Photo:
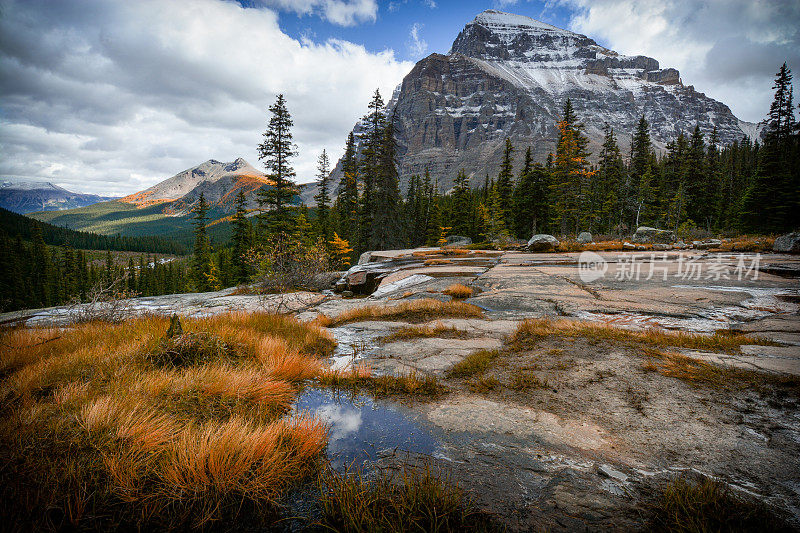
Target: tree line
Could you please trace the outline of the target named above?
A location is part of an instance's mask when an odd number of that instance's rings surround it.
[[[473,188],[463,170],[458,173],[450,190],[444,191],[428,172],[410,178],[405,198],[400,193],[396,160],[395,117],[387,112],[380,93],[376,89],[356,134],[349,133],[341,163],[342,178],[335,191],[331,182],[330,160],[325,150],[318,157],[316,208],[311,211],[299,204],[292,159],[298,154],[291,134],[292,120],[282,94],[270,108],[271,117],[258,154],[274,184],[259,191],[259,208],[254,216],[246,211],[243,194],[239,196],[233,222],[233,237],[228,246],[212,252],[206,229],[207,205],[202,197],[196,208],[194,283],[207,289],[250,280],[254,272],[249,252],[277,239],[323,246],[338,267],[345,267],[363,251],[440,244],[450,235],[466,236],[477,242],[495,243],[529,238],[533,234],[575,235],[583,231],[616,236],[626,235],[642,224],[670,229],[687,236],[699,233],[780,233],[800,225],[800,142],[792,95],[790,70],[784,64],[776,76],[775,96],[761,141],[746,137],[723,147],[716,130],[704,132],[697,126],[668,143],[660,155],[654,147],[646,118],[642,115],[632,136],[630,151],[624,154],[615,131],[608,125],[595,163],[591,163],[587,138],[568,98],[559,121],[556,147],[544,163],[534,163],[530,147],[525,147],[522,168],[514,169],[514,154],[519,149],[507,138],[497,176],[486,175],[481,186]]]
[[[41,226],[38,222],[30,220],[29,227],[31,240],[23,240],[20,232],[13,238],[0,233],[0,310],[5,311],[28,308],[39,308],[85,301],[102,289],[107,292],[106,296],[149,296],[185,292],[193,290],[185,260],[178,259],[164,263],[154,259],[150,254],[138,254],[137,259],[129,258],[127,267],[117,264],[111,251],[106,250],[104,262],[93,260],[87,251],[74,248],[70,245],[50,246],[45,243]]]
[[[188,247],[177,241],[156,235],[145,236],[102,235],[97,233],[78,231],[43,222],[38,222],[45,244],[59,246],[68,245],[78,249],[124,251],[159,253],[181,255],[185,254],[189,251]],[[24,240],[32,240],[33,227],[32,218],[0,208],[0,233],[12,237],[18,235]]]

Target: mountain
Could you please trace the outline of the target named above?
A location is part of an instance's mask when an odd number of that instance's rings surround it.
[[[246,205],[249,210],[257,207],[256,192],[263,187],[271,184],[269,178],[241,158],[225,163],[213,159],[179,173],[149,188],[114,201],[102,202],[88,207],[57,212],[40,212],[30,214],[36,219],[69,228],[109,235],[118,233],[131,236],[150,235],[167,235],[183,240],[191,229],[192,211],[202,192],[210,205],[209,214],[211,224],[225,221],[235,210],[235,200],[240,190],[244,190],[247,200]]]
[[[242,158],[237,158],[234,162],[226,163],[214,160],[209,160],[195,167],[183,171],[149,188],[120,199],[120,202],[132,204],[138,207],[144,207],[154,205],[163,205],[165,215],[184,215],[190,212],[202,192],[211,206],[226,212],[233,212],[236,197],[240,189],[244,189],[248,202],[248,207],[253,209],[256,205],[254,191],[272,183],[263,172],[259,171]]]
[[[106,197],[89,194],[75,193],[48,182],[1,180],[0,185],[0,207],[16,213],[23,214],[38,211],[53,211],[70,209],[88,206],[103,201],[111,200],[113,197]]]
[[[450,187],[459,169],[465,168],[474,186],[482,182],[486,174],[497,175],[505,137],[510,137],[516,148],[517,169],[527,146],[531,146],[536,160],[542,161],[555,149],[556,125],[566,98],[570,99],[590,141],[589,149],[598,154],[605,122],[611,125],[625,151],[639,119],[643,114],[651,126],[651,133],[655,148],[661,149],[682,132],[691,132],[697,123],[707,136],[716,125],[721,142],[728,143],[746,136],[758,137],[761,126],[738,120],[727,106],[684,84],[676,68],[662,68],[656,59],[643,56],[625,56],[601,46],[588,37],[525,17],[489,10],[481,13],[458,34],[448,55],[432,54],[418,62],[398,87],[386,108],[395,119],[401,187],[404,191],[412,174],[422,174],[427,167],[444,191]],[[302,196],[309,205],[317,189],[309,186]],[[340,166],[332,174],[335,182],[342,176]],[[357,124],[353,131],[357,138],[363,125]]]

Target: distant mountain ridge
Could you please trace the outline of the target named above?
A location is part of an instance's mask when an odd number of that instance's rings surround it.
[[[248,208],[254,208],[257,204],[253,193],[265,185],[273,184],[266,174],[256,169],[241,157],[232,162],[226,163],[212,159],[177,174],[142,191],[123,197],[119,201],[141,207],[164,204],[164,213],[171,216],[184,215],[192,209],[202,193],[209,204],[226,212],[231,212],[239,191],[244,190],[247,200]]]
[[[191,229],[192,213],[202,193],[209,204],[209,225],[227,220],[235,210],[236,196],[244,190],[247,210],[254,210],[258,207],[257,192],[263,187],[271,187],[272,181],[266,174],[256,169],[241,157],[231,162],[223,162],[212,159],[185,170],[146,189],[113,201],[102,202],[86,207],[56,212],[39,212],[30,214],[36,219],[77,230],[96,232],[101,234],[146,235],[163,234],[184,235]]]
[[[49,182],[4,179],[0,181],[0,207],[16,213],[23,214],[39,211],[54,211],[85,207],[100,202],[114,199],[110,197],[73,192]]]

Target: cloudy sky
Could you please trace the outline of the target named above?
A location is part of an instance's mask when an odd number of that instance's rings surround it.
[[[446,53],[459,30],[481,10],[495,8],[526,15],[585,34],[620,53],[648,55],[680,70],[684,82],[729,105],[741,120],[761,121],[772,99],[771,80],[783,60],[800,75],[800,0],[386,0],[0,0],[0,178],[48,180],[73,190],[118,196],[137,191],[210,158],[229,161],[241,156],[258,167],[256,148],[268,120],[267,109],[279,92],[284,93],[295,122],[294,135],[301,154],[294,163],[301,183],[312,180],[316,157],[325,147],[336,160],[343,151],[345,137],[377,86],[387,98],[417,60],[433,52]]]

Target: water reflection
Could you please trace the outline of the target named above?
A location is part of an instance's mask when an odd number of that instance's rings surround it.
[[[306,411],[317,416],[327,424],[330,430],[327,454],[334,468],[340,469],[351,466],[357,468],[386,454],[410,452],[432,455],[436,452],[439,445],[438,440],[425,428],[416,422],[413,416],[400,406],[382,402],[377,402],[364,394],[336,394],[326,389],[308,388],[301,393],[294,405],[295,412]]]

